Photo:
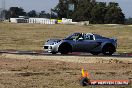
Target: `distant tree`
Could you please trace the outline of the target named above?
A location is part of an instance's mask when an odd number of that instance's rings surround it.
[[[125,24],[132,24],[132,18],[128,18],[126,19],[125,20]]]
[[[52,11],[51,9],[51,13],[46,13],[45,11],[41,11],[39,14],[39,18],[52,18],[53,19],[58,17],[52,12]]]
[[[46,15],[45,17],[46,13],[45,11],[41,11],[39,14],[39,17],[42,18],[46,18]]]
[[[27,14],[29,17],[37,17],[37,12],[34,10],[29,11]]]
[[[51,18],[55,19],[58,19],[58,17],[56,13],[55,14],[54,9],[51,9],[51,14],[50,12]]]
[[[24,9],[17,7],[10,7],[9,10],[3,10],[1,13],[1,17],[4,13],[5,19],[14,18],[21,16],[26,16],[26,11],[25,13]]]
[[[56,13],[57,13],[58,17],[58,18],[62,19],[60,18],[72,18],[72,15],[74,11],[69,10],[69,5],[72,4],[74,5],[74,8],[75,10],[78,4],[78,1],[80,0],[59,0],[59,2],[57,6],[53,9],[51,10]]]
[[[67,18],[67,10],[68,12],[67,3],[68,3],[67,0],[59,0],[59,1],[58,5],[52,10],[58,14],[58,18]]]
[[[58,5],[54,8],[54,12],[56,12],[58,16],[58,18],[71,18],[75,21],[85,21],[90,20],[91,16],[91,11],[93,7],[96,3],[96,0],[59,0],[59,1]],[[73,4],[74,6],[74,11],[70,11],[68,8],[69,4]]]
[[[106,10],[106,3],[104,2],[100,2],[96,3],[96,5],[92,8],[91,13],[91,23],[96,23],[103,24],[104,23],[104,19],[106,12],[107,8]]]
[[[123,24],[125,20],[125,16],[122,11],[118,4],[119,3],[111,2],[110,2],[107,7],[107,11],[105,15],[105,16],[104,20],[105,18],[105,23],[118,24]]]
[[[73,14],[72,18],[74,19],[72,20],[79,21],[89,21],[91,18],[91,11],[93,7],[94,6],[92,2],[91,1],[93,0],[78,0],[78,4],[76,8],[74,13]]]
[[[5,11],[5,19],[10,19],[11,15],[10,11],[6,10]]]
[[[42,11],[39,13],[39,17],[42,18],[50,18],[51,14],[44,12],[46,11]]]
[[[26,12],[24,12],[24,9],[20,7],[21,8],[17,7],[10,7],[9,11],[10,13],[10,17],[14,18],[20,16],[26,16]]]

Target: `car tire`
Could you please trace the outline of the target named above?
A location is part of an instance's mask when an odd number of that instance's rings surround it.
[[[68,54],[71,50],[71,45],[67,43],[62,43],[64,44],[61,44],[59,48],[59,52],[62,54]]]
[[[97,55],[101,53],[98,52],[89,52],[93,55]]]
[[[51,52],[52,54],[56,54],[56,52]]]
[[[113,54],[115,52],[115,48],[112,44],[108,44],[104,46],[102,50],[102,53],[105,55],[109,55],[109,56]]]

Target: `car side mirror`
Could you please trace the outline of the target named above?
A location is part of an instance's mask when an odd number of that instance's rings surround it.
[[[78,39],[78,41],[82,41],[84,39],[82,37]]]

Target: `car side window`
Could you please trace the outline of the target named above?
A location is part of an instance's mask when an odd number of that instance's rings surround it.
[[[84,40],[93,40],[93,35],[87,34],[84,35]]]
[[[78,40],[80,38],[84,39],[83,34],[81,34],[78,36]]]
[[[69,39],[70,40],[76,39],[77,41],[80,37],[81,38],[83,39],[83,35],[81,34],[76,34],[72,35]]]
[[[93,37],[93,35],[90,35],[90,40],[94,40]]]

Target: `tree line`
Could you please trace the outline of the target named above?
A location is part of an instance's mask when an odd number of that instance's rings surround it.
[[[19,7],[10,7],[9,10],[4,10],[0,13],[4,13],[5,17],[5,19],[16,18],[18,18],[20,16],[35,17],[40,18],[57,18],[57,16],[53,13],[48,13],[45,11],[44,10],[40,12],[38,12],[34,10],[28,11],[30,12],[25,12],[25,10],[23,8]],[[0,14],[1,16],[3,15],[1,14]]]
[[[120,7],[118,3],[114,2],[108,2],[110,3],[102,2],[98,2],[95,0],[59,0],[59,3],[54,7],[56,8],[51,9],[51,13],[48,13],[44,11],[38,12],[34,10],[28,11],[30,12],[25,12],[23,8],[15,7],[10,7],[9,10],[5,10],[5,18],[7,19],[11,18],[15,18],[19,16],[37,17],[40,18],[56,18],[54,19],[69,18],[74,20],[72,21],[78,21],[76,22],[83,21],[90,21],[90,23],[97,24],[119,24],[130,23],[131,21],[131,19],[125,19],[125,16]],[[69,10],[69,6],[71,3],[74,7],[74,10]]]
[[[95,0],[59,0],[59,1],[58,5],[54,8],[54,12],[56,12],[57,13],[59,18],[65,17],[66,19],[67,17],[73,19],[75,21],[90,21],[90,23],[94,23],[105,24],[103,23],[109,24],[107,23],[114,24],[123,24],[125,20],[125,16],[124,13],[123,13],[121,8],[120,8],[118,3],[114,2],[109,2],[108,4],[105,2],[98,2]],[[74,11],[69,11],[68,9],[68,5],[70,4],[74,4]]]

